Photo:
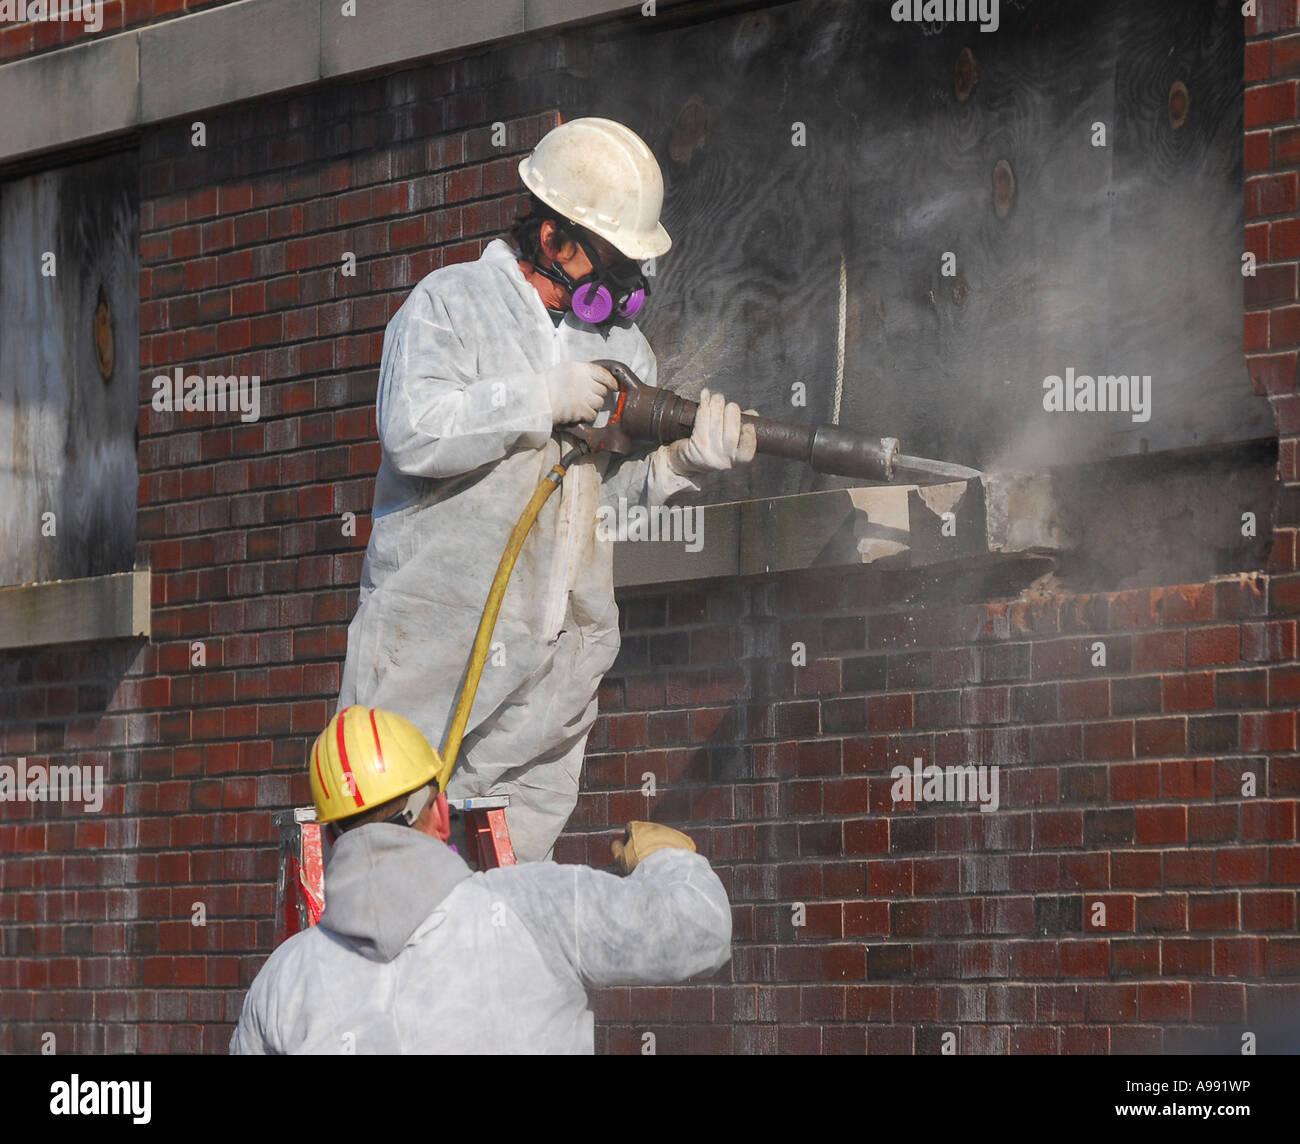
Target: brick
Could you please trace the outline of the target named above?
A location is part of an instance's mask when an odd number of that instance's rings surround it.
[[[1020,723],[1032,723],[1053,721],[1059,718],[1058,695],[1058,684],[1042,684],[1033,686],[1011,687],[1011,720]]]
[[[1189,750],[1200,753],[1229,753],[1237,749],[1239,742],[1239,728],[1238,717],[1234,715],[1195,716],[1187,720],[1187,745]]]
[[[1238,812],[1236,806],[1226,805],[1215,806],[1193,806],[1188,808],[1188,838],[1191,843],[1211,841],[1224,841],[1236,837],[1238,826]]]
[[[1167,712],[1205,711],[1214,708],[1214,678],[1211,673],[1204,672],[1193,674],[1166,676],[1163,681],[1163,706]]]
[[[1059,691],[1060,717],[1067,720],[1093,720],[1106,719],[1110,714],[1110,682],[1104,679],[1060,683]]]
[[[1191,988],[1189,984],[1148,983],[1137,986],[1138,1000],[1138,1017],[1145,1021],[1186,1021],[1190,1015],[1191,999]]]
[[[1248,357],[1248,367],[1255,393],[1265,394],[1289,393],[1296,389],[1297,358],[1294,351]],[[1269,346],[1276,350],[1300,343],[1300,306],[1288,306],[1272,311],[1269,323]]]
[[[1108,1022],[1136,1020],[1138,1009],[1138,987],[1134,985],[1093,985],[1085,987],[1085,1012],[1088,1020]]]
[[[1300,939],[1290,938],[1271,938],[1267,940],[1265,956],[1265,971],[1269,977],[1300,977]]]
[[[1273,884],[1300,884],[1300,847],[1278,847],[1271,849],[1269,857],[1269,882]]]
[[[1208,850],[1165,850],[1165,887],[1212,885],[1214,881],[1214,854]]]
[[[1121,977],[1129,976],[1135,977],[1158,976],[1160,967],[1160,942],[1154,939],[1145,938],[1141,939],[1110,939],[1110,955],[1111,971],[1114,976]]]
[[[1256,313],[1247,313],[1243,319],[1243,348],[1248,354],[1266,350],[1270,347],[1270,315],[1268,311]]]
[[[1033,644],[1032,663],[1033,676],[1035,680],[1053,679],[1068,676],[1076,676],[1081,673],[1083,662],[1083,642],[1077,639],[1062,639]]]
[[[1265,670],[1222,671],[1215,674],[1215,703],[1218,708],[1258,708],[1268,705],[1268,674]]]
[[[1186,721],[1180,718],[1139,720],[1134,723],[1134,754],[1139,758],[1183,753],[1186,749]]]
[[[1180,668],[1185,665],[1185,634],[1179,631],[1138,633],[1134,638],[1133,666],[1136,671],[1156,671]]]
[[[1285,71],[1275,71],[1276,65],[1274,61],[1275,53],[1274,45],[1266,41],[1246,44],[1244,76],[1247,83],[1254,83],[1268,78],[1272,75],[1286,75]]]
[[[1183,807],[1138,807],[1135,811],[1135,840],[1138,845],[1158,845],[1174,843],[1185,843],[1187,839],[1187,809]]]
[[[1288,80],[1279,83],[1248,88],[1245,93],[1245,126],[1248,130],[1296,118],[1296,81]]]
[[[1112,856],[1111,885],[1117,889],[1160,889],[1162,880],[1162,865],[1160,853],[1148,851],[1120,851]]]
[[[1295,930],[1295,892],[1288,891],[1249,891],[1241,893],[1241,924],[1243,929],[1254,931],[1280,931]]]
[[[880,655],[847,658],[842,661],[842,684],[845,692],[857,692],[882,691],[886,688],[887,668],[887,657]]]
[[[1254,276],[1245,278],[1244,291],[1245,303],[1248,309],[1263,309],[1277,304],[1296,300],[1296,266],[1292,264],[1259,266]],[[1271,240],[1273,244],[1273,257],[1296,257],[1296,254],[1286,255],[1279,253],[1279,242],[1285,247],[1293,244],[1300,254],[1300,230],[1278,235],[1285,224],[1279,223],[1274,225]]]
[[[873,981],[896,980],[909,978],[912,972],[912,946],[907,944],[899,945],[871,945],[866,950],[867,970],[867,979]]]
[[[1110,681],[1110,706],[1114,715],[1160,715],[1160,705],[1161,683],[1160,676],[1140,676],[1135,679],[1117,679]]]
[[[1255,37],[1282,30],[1293,29],[1297,23],[1297,0],[1258,0],[1252,14],[1245,18],[1245,32],[1248,37]]]
[[[1247,218],[1294,212],[1297,202],[1297,175],[1293,172],[1248,178],[1245,185]]]
[[[1268,670],[1268,704],[1274,706],[1286,706],[1294,708],[1300,705],[1300,667],[1278,667]]]
[[[1241,809],[1241,836],[1243,841],[1275,840],[1290,841],[1296,837],[1295,809],[1296,804],[1291,802],[1262,802],[1256,801],[1244,804]]]
[[[1263,714],[1244,713],[1241,717],[1241,748],[1246,751],[1282,751],[1295,749],[1295,713],[1291,711]]]
[[[1084,736],[1083,757],[1090,760],[1097,759],[1125,759],[1133,757],[1134,724],[1130,722],[1104,722],[1084,724]]]
[[[1263,975],[1265,952],[1265,939],[1252,937],[1215,939],[1213,949],[1215,977],[1236,977],[1257,978]]]
[[[1228,931],[1235,930],[1239,923],[1238,895],[1234,893],[1214,893],[1210,894],[1191,894],[1188,899],[1188,929],[1195,931]]]
[[[1191,1020],[1219,1024],[1242,1024],[1245,1020],[1245,991],[1242,985],[1226,983],[1191,983]]]
[[[1126,802],[1154,798],[1160,794],[1160,773],[1159,764],[1149,763],[1121,764],[1118,763],[1109,768],[1110,788],[1110,799],[1116,802]]]
[[[890,695],[868,699],[868,729],[874,732],[882,732],[895,731],[910,728],[913,724],[912,695]]]
[[[1266,876],[1267,851],[1263,849],[1240,849],[1220,850],[1216,852],[1215,879],[1217,885],[1256,885],[1264,883]]]

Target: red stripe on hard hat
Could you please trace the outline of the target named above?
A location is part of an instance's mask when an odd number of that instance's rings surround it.
[[[383,756],[382,748],[376,722],[374,709],[370,709],[369,716],[374,736],[377,759],[378,769],[381,773],[386,773],[386,765]]]
[[[360,792],[347,757],[344,733],[344,720],[346,716],[346,710],[337,722],[337,739],[342,769],[349,782],[356,806],[364,808],[366,804]]]
[[[330,800],[330,796],[321,767],[319,759],[319,742],[313,749],[312,757],[317,770],[321,790],[326,800]]]

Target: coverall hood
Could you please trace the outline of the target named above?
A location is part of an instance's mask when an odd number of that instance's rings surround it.
[[[472,875],[467,864],[444,844],[412,828],[376,822],[345,833],[334,846],[326,872],[328,885],[327,904],[318,924],[347,940],[360,953],[372,961],[391,962],[409,942],[412,935],[458,883]]]

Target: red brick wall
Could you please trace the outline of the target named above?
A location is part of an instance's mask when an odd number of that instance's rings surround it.
[[[599,997],[604,1049],[639,1052],[644,1031],[655,1032],[658,1050],[938,1052],[943,1032],[960,1030],[960,1052],[1164,1051],[1200,1046],[1217,1025],[1258,1030],[1281,1006],[1300,1004],[1300,940],[1296,931],[1300,759],[1296,755],[1296,623],[1279,579],[1243,576],[1206,584],[1003,603],[891,605],[879,576],[860,571],[650,594],[627,600],[625,654],[609,679],[576,827],[595,832],[569,842],[569,855],[604,863],[605,824],[648,814],[642,775],[657,776],[650,814],[687,824],[732,893],[736,942],[731,970],[706,989],[609,989]],[[988,815],[954,806],[893,807],[890,768],[918,757],[936,765],[1000,764],[1001,811]],[[1241,774],[1255,771],[1262,797],[1242,798]],[[1094,930],[1087,921],[1095,901],[1106,903],[1108,925]],[[808,667],[789,665],[794,642],[807,644]],[[1094,642],[1106,645],[1106,667],[1092,667]],[[793,903],[806,904],[806,926],[792,926]]]
[[[638,1052],[651,1031],[658,1049],[937,1052],[943,1032],[959,1031],[961,1051],[1113,1051],[1183,1047],[1210,1029],[1232,1039],[1300,998],[1296,615],[1300,410],[1295,385],[1296,224],[1296,0],[1270,5],[1248,30],[1247,175],[1248,240],[1261,266],[1244,287],[1250,376],[1275,405],[1282,438],[1276,538],[1268,575],[1116,594],[909,605],[867,570],[626,594],[624,655],[605,685],[583,796],[560,856],[604,863],[611,826],[647,813],[641,774],[656,774],[655,817],[689,826],[722,873],[735,900],[735,957],[710,983],[600,993],[598,1047]],[[560,42],[550,41],[207,116],[208,148],[191,149],[187,124],[142,136],[140,554],[153,567],[155,642],[0,654],[0,757],[107,766],[111,780],[104,814],[8,804],[0,828],[0,1051],[34,1051],[49,1030],[63,1050],[223,1050],[247,984],[270,950],[275,863],[270,813],[306,801],[305,751],[331,710],[365,542],[376,453],[372,407],[383,325],[423,272],[476,253],[510,213],[514,160],[490,148],[488,123],[504,118],[516,158],[569,105]],[[966,760],[1004,766],[1000,814],[890,806],[888,767],[917,755],[941,765]],[[262,376],[262,421],[153,412],[150,379],[175,365]],[[1084,922],[1099,897],[1113,925],[1095,933]],[[1263,796],[1240,797],[1240,772],[1256,769]],[[337,272],[344,250],[359,255],[356,279]],[[789,666],[794,641],[807,644],[809,666]],[[1107,668],[1091,667],[1093,641],[1106,642]],[[192,640],[206,645],[206,667],[191,667]],[[358,536],[343,536],[343,512],[358,513]],[[205,904],[207,927],[190,925],[194,902]],[[790,925],[794,902],[805,903],[807,926]]]
[[[1212,1048],[1240,1053],[1242,1031],[1256,1031],[1261,1051],[1279,1045],[1279,1014],[1300,1015],[1300,937],[1297,933],[1300,661],[1297,657],[1300,396],[1295,393],[1299,335],[1300,4],[1263,0],[1247,27],[1245,115],[1246,240],[1259,266],[1244,282],[1244,345],[1253,386],[1272,400],[1281,436],[1277,509],[1268,574],[1097,595],[1043,594],[1016,601],[913,605],[889,600],[885,582],[868,571],[796,576],[640,594],[624,600],[625,649],[601,696],[606,710],[592,739],[586,786],[564,856],[606,862],[607,824],[652,814],[685,824],[712,858],[732,894],[736,943],[732,964],[704,988],[604,990],[598,997],[598,1049],[638,1053],[652,1031],[657,1051],[937,1053],[951,1030],[962,1053],[1154,1052]],[[1003,810],[995,815],[892,806],[890,768],[920,755],[926,763],[1001,765]],[[1087,924],[1094,902],[1107,903],[1106,929]],[[1259,797],[1242,798],[1242,774],[1257,773]],[[808,667],[789,666],[794,642],[807,644]],[[1106,644],[1107,667],[1091,666],[1095,642]],[[641,794],[644,773],[656,775],[657,798]],[[806,905],[806,926],[791,925],[795,902]]]
[[[153,643],[0,653],[0,758],[106,766],[110,782],[104,811],[92,817],[56,806],[4,803],[0,837],[4,891],[0,896],[0,1051],[33,1051],[51,1030],[60,1051],[224,1051],[246,987],[272,947],[276,860],[271,813],[308,802],[306,748],[331,715],[366,542],[378,451],[372,408],[384,326],[417,281],[443,263],[472,259],[515,212],[518,160],[553,123],[564,96],[565,45],[551,40],[378,79],[341,84],[205,119],[207,148],[190,147],[190,122],[146,132],[142,140],[139,557],[153,569]],[[228,414],[158,413],[151,407],[153,377],[180,366],[194,372],[261,376],[261,420],[247,425]],[[508,147],[491,146],[491,123],[506,122]],[[339,273],[345,250],[357,255],[356,277]],[[344,536],[342,513],[357,513],[356,536]],[[204,903],[207,926],[191,925],[193,903]],[[203,643],[207,666],[192,667],[193,643]]]

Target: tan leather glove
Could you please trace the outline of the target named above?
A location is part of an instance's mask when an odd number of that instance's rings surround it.
[[[647,855],[662,848],[677,848],[696,852],[696,847],[692,839],[682,832],[661,824],[644,821],[632,821],[628,823],[624,840],[616,840],[610,845],[616,864],[623,874],[630,874]]]

